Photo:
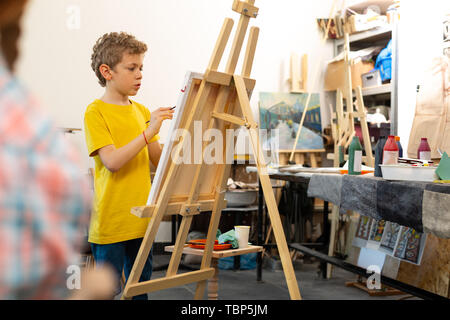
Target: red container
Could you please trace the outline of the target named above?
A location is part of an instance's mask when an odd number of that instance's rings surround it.
[[[398,164],[399,150],[398,146],[395,140],[395,136],[390,135],[387,140],[385,145],[383,149],[383,164],[392,165]]]
[[[421,138],[421,142],[418,149],[417,154],[417,158],[421,160],[431,160],[431,150],[427,140],[427,138]]]

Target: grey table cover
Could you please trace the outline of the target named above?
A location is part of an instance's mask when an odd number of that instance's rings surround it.
[[[450,238],[450,185],[412,181],[389,181],[378,177],[325,174],[313,174],[310,179],[307,196],[320,198],[338,205],[341,213],[350,210],[380,220],[395,222],[401,225],[413,228],[420,232],[431,233],[441,238]]]

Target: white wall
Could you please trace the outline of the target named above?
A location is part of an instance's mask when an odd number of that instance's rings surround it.
[[[435,0],[429,1],[409,0],[401,2],[401,7],[399,27],[399,80],[398,97],[399,101],[398,112],[398,133],[401,138],[402,146],[406,150],[413,121],[416,102],[416,87],[421,81],[423,72],[429,65],[432,59],[442,55],[443,31],[443,22],[445,15],[450,13],[450,1],[446,0]]]
[[[231,10],[232,0],[32,0],[24,19],[24,33],[21,44],[22,54],[18,64],[18,75],[38,97],[54,118],[59,126],[81,128],[85,109],[92,100],[101,96],[103,90],[98,84],[90,65],[91,50],[97,38],[107,31],[128,31],[149,45],[149,49],[144,62],[144,81],[136,100],[148,106],[150,110],[175,104],[184,75],[187,70],[204,72],[225,16],[235,19],[235,30],[239,15]],[[289,92],[289,62],[291,52],[309,53],[310,82],[313,77],[313,71],[317,70],[316,84],[310,84],[310,90],[320,92],[325,64],[321,62],[332,58],[332,48],[330,44],[322,45],[315,19],[329,15],[332,0],[310,1],[287,0],[267,1],[257,1],[255,5],[261,9],[257,19],[252,19],[251,24],[261,27],[252,76],[257,82],[251,103],[256,115],[259,91],[274,91]],[[78,147],[85,162],[86,169],[89,165],[83,134],[70,137]],[[322,102],[324,126],[329,123],[328,107]],[[72,7],[80,9],[80,28],[71,29],[78,22]],[[165,124],[161,131],[163,141],[169,126]]]

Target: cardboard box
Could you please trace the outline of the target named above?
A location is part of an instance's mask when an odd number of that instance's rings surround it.
[[[349,17],[346,22],[346,29],[350,35],[351,34],[368,30],[375,28],[386,26],[388,25],[387,18],[386,16],[376,16],[356,14]]]
[[[345,64],[344,60],[336,61],[335,62],[329,63],[326,71],[325,78],[324,91],[334,91],[338,89],[344,92],[345,84]],[[356,63],[351,66],[352,89],[358,86],[362,86],[362,80],[361,75],[370,71],[374,68],[374,62],[367,62],[359,60],[360,61]]]

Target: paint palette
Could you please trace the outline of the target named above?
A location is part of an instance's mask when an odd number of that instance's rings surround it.
[[[189,247],[197,249],[204,249],[205,247],[206,239],[197,239],[195,240],[191,240],[188,242],[189,246]],[[220,244],[219,245],[218,240],[215,240],[213,250],[221,250],[230,249],[232,246],[232,244],[228,243]]]

